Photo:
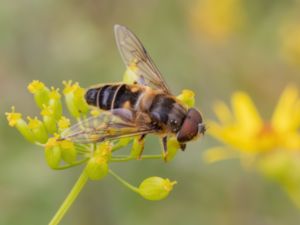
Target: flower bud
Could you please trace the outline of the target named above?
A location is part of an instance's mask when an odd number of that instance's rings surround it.
[[[46,128],[48,132],[48,133],[53,134],[57,131],[56,122],[54,115],[54,111],[52,107],[50,106],[43,105],[43,111],[42,109],[41,114],[43,117],[43,121]]]
[[[56,120],[58,120],[62,115],[62,107],[61,96],[59,92],[59,89],[54,89],[54,87],[51,87],[51,90],[49,94],[49,105],[53,110],[53,114]]]
[[[164,179],[160,177],[150,177],[146,179],[145,179],[140,185],[138,189],[141,196],[148,200],[161,200],[167,197],[175,184],[176,184],[176,181],[172,181],[172,182],[168,179]]]
[[[144,144],[145,140],[143,138],[141,141],[140,137],[137,137],[133,139],[133,142],[130,154],[130,156],[134,157],[138,159],[140,158],[144,148]]]
[[[72,81],[67,81],[69,82],[64,81],[63,83],[65,87],[63,92],[64,94],[67,106],[68,109],[72,116],[76,117],[77,118],[81,116],[81,114],[86,114],[88,111],[88,106],[86,102],[85,103],[84,94],[85,92],[83,88],[80,87],[78,83],[76,83],[72,84]]]
[[[67,118],[63,116],[62,116],[57,123],[58,127],[59,134],[60,133],[64,131],[64,130],[70,127],[70,120]]]
[[[94,154],[95,157],[101,157],[107,161],[109,161],[111,157],[112,145],[109,141],[104,141],[106,142],[103,142],[97,145],[97,147]]]
[[[132,84],[137,81],[138,77],[135,72],[137,71],[137,67],[135,63],[131,64],[133,65],[128,66],[126,71],[125,72],[123,76],[123,82],[128,84]]]
[[[45,103],[47,105],[49,101],[49,94],[50,92],[48,88],[41,82],[37,80],[33,80],[28,86],[28,89],[34,96],[35,101],[39,108],[42,109],[42,107]]]
[[[94,157],[93,157],[89,160],[85,169],[85,171],[90,180],[99,180],[106,176],[108,173],[108,166],[107,161],[104,157],[98,156]]]
[[[61,150],[57,141],[57,137],[52,137],[54,138],[49,138],[45,146],[45,157],[46,161],[50,168],[55,169],[59,166],[61,159]]]
[[[85,90],[78,85],[78,88],[76,89],[74,93],[75,103],[78,109],[78,110],[80,113],[85,115],[89,110],[89,108],[88,104],[87,104],[84,96],[85,94]]]
[[[95,108],[90,111],[91,116],[96,117],[97,117],[101,114],[101,110],[97,108]]]
[[[44,125],[41,121],[36,118],[38,117],[33,118],[27,117],[27,118],[29,121],[28,126],[31,130],[34,136],[35,140],[36,141],[43,144],[47,142],[48,138],[48,135],[46,129]]]
[[[62,155],[62,159],[66,162],[72,164],[75,160],[76,162],[77,152],[75,148],[74,143],[67,140],[62,140],[64,141],[60,141],[59,144],[61,151]]]
[[[177,96],[177,99],[181,101],[189,108],[194,106],[195,104],[195,93],[192,91],[187,89],[183,89],[181,94]]]
[[[22,117],[22,114],[20,113],[16,113],[15,111],[15,107],[12,107],[12,111],[8,113],[8,112],[5,113],[10,127],[16,127],[19,132],[30,142],[34,142],[35,140],[34,136],[28,125]]]

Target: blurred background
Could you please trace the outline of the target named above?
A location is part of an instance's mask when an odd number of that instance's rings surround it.
[[[28,83],[37,78],[49,86],[62,87],[62,80],[78,81],[84,87],[99,83],[121,81],[125,68],[117,50],[113,33],[113,25],[117,23],[128,26],[142,41],[176,95],[185,87],[196,92],[196,104],[207,118],[213,118],[212,103],[216,100],[229,101],[231,93],[237,90],[247,91],[255,101],[263,117],[269,118],[283,88],[291,82],[299,88],[300,78],[300,2],[295,0],[206,0],[170,1],[107,0],[15,1],[1,1],[0,14],[0,150],[0,225],[47,224],[75,182],[82,168],[76,168],[64,171],[53,171],[46,165],[42,149],[28,143],[16,130],[9,127],[4,114],[13,105],[25,115],[40,115],[31,95],[27,90]],[[189,144],[185,152],[180,152],[172,162],[166,164],[162,161],[147,161],[112,164],[114,171],[136,185],[146,177],[156,175],[179,181],[169,198],[160,202],[149,202],[125,188],[110,176],[99,182],[89,182],[61,223],[74,225],[89,224],[122,225],[145,224],[179,224],[262,225],[299,224],[300,213],[279,186],[262,178],[258,173],[243,171],[238,160],[229,160],[214,164],[206,164],[202,159],[202,153],[217,142],[207,136],[202,140]],[[160,152],[159,140],[155,137],[147,139],[145,152]]]

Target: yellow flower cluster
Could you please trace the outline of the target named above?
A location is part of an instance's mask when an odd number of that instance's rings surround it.
[[[63,107],[59,90],[53,87],[49,88],[43,83],[39,81],[34,81],[28,85],[29,92],[33,94],[36,103],[40,110],[42,119],[27,117],[27,121],[23,119],[22,114],[15,111],[13,106],[12,111],[6,114],[9,125],[17,128],[22,135],[29,141],[38,145],[44,147],[45,159],[50,168],[58,170],[65,169],[85,163],[86,165],[82,176],[86,177],[91,180],[100,180],[109,173],[114,176],[126,186],[148,200],[160,200],[166,198],[169,194],[173,186],[177,182],[172,182],[168,179],[164,179],[159,177],[150,177],[141,182],[140,187],[135,187],[131,185],[118,176],[109,169],[109,163],[114,162],[123,162],[136,159],[163,159],[162,155],[142,155],[144,145],[144,141],[137,137],[122,138],[118,140],[108,142],[85,144],[74,143],[68,140],[60,140],[60,134],[71,126],[71,121],[67,117],[63,116]],[[63,81],[64,87],[63,94],[68,111],[77,121],[82,121],[89,113],[94,117],[101,115],[101,110],[97,109],[90,109],[84,99],[85,90],[78,85],[80,84],[70,81]],[[168,143],[169,154],[165,156],[164,160],[168,161],[174,158],[180,146],[175,138],[170,138]],[[189,90],[183,90],[178,99],[184,104],[190,107],[194,106],[194,93]],[[129,144],[133,144],[129,156],[119,156],[112,153]],[[134,72],[134,66],[124,74],[124,81],[129,83],[136,79]]]

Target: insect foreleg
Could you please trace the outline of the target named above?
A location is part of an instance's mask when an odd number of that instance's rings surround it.
[[[141,159],[143,153],[144,147],[144,139],[146,135],[147,134],[143,134],[139,137],[138,142],[140,146],[140,151],[138,157],[137,155],[137,159]]]
[[[163,156],[165,163],[167,160],[168,151],[167,146],[167,136],[165,136],[162,138],[163,150]]]

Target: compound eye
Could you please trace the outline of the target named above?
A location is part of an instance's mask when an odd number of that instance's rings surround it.
[[[198,135],[199,127],[198,127],[202,122],[202,118],[200,114],[196,109],[192,108],[188,110],[187,115],[183,123],[181,128],[177,134],[177,140],[182,143],[186,142],[191,140]]]

